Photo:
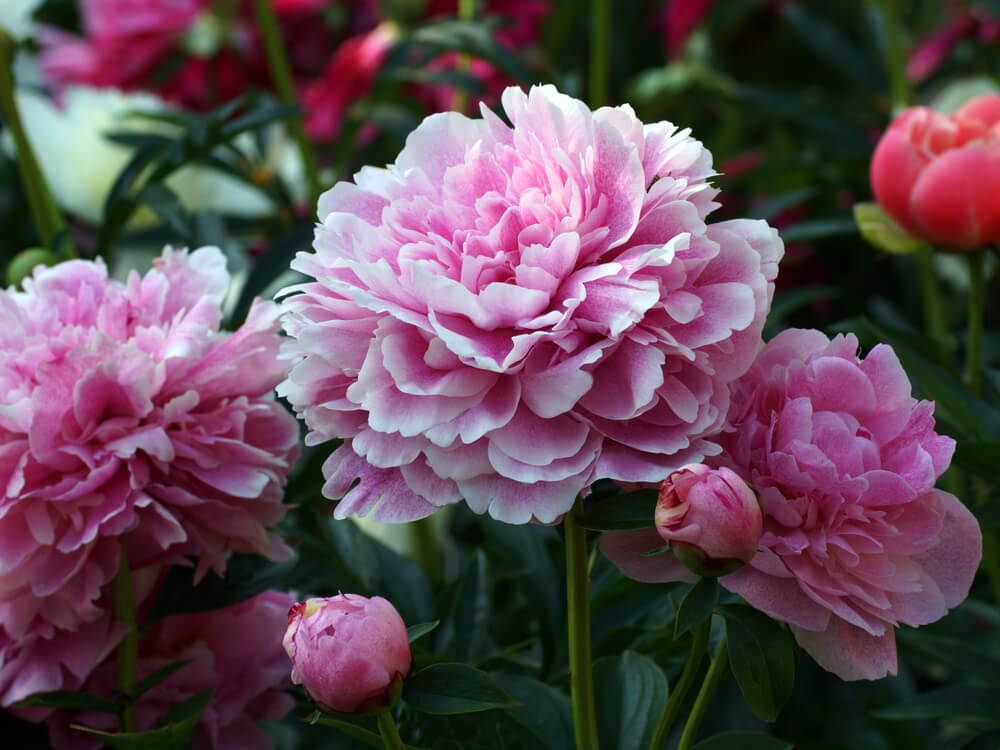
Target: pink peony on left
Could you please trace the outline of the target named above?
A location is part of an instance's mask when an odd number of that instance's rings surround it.
[[[292,267],[312,278],[285,300],[286,355],[296,363],[280,389],[311,428],[307,444],[345,438],[324,466],[326,497],[341,498],[336,517],[371,514],[381,521],[411,521],[464,498],[473,510],[509,523],[554,522],[571,507],[577,495],[598,479],[661,483],[675,468],[720,452],[712,437],[722,428],[729,403],[728,383],[747,369],[759,344],[783,244],[763,221],[734,220],[707,225],[704,220],[715,207],[710,153],[699,142],[667,121],[644,125],[628,106],[592,111],[582,102],[542,85],[527,92],[509,87],[501,98],[510,126],[485,106],[480,120],[449,112],[428,117],[410,136],[394,164],[385,169],[366,168],[320,197],[314,253],[299,253]]]
[[[179,661],[188,662],[144,695],[137,704],[137,723],[140,732],[162,725],[171,708],[206,689],[215,690],[194,731],[191,746],[196,750],[271,750],[273,742],[256,721],[280,721],[294,705],[294,700],[285,689],[291,686],[281,636],[289,607],[295,602],[289,593],[266,591],[250,599],[222,609],[165,617],[143,635],[140,641],[137,673],[140,680],[157,670]],[[110,713],[58,711],[48,719],[50,739],[55,750],[95,750],[101,743],[69,726],[73,723],[107,731],[116,731],[116,717]],[[112,660],[101,665],[83,686],[88,692],[112,699],[116,682],[116,666]]]
[[[0,291],[0,570],[0,705],[7,706],[34,692],[77,688],[121,636],[102,599],[124,550],[133,568],[184,561],[187,555],[198,555],[197,579],[212,569],[222,572],[231,549],[279,559],[289,551],[268,528],[283,517],[282,487],[299,451],[297,422],[273,397],[272,388],[286,373],[278,360],[277,307],[258,300],[236,333],[220,332],[220,304],[229,282],[222,253],[214,247],[190,252],[167,249],[144,277],[132,272],[125,284],[109,279],[103,262],[78,261],[37,269],[20,290]]]

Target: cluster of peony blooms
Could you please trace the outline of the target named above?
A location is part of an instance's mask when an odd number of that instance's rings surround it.
[[[908,380],[890,347],[879,346],[859,361],[854,337],[827,338],[817,331],[788,330],[762,348],[761,333],[783,247],[775,231],[761,221],[739,220],[705,224],[714,204],[710,153],[671,123],[642,124],[628,106],[590,111],[583,103],[546,86],[506,91],[501,99],[510,125],[484,107],[480,121],[452,113],[432,116],[411,134],[394,165],[365,170],[321,196],[314,252],[299,254],[292,267],[312,278],[286,291],[284,325],[291,338],[282,351],[294,364],[280,391],[307,422],[307,444],[343,438],[322,468],[337,517],[369,514],[378,520],[407,522],[459,501],[506,523],[555,522],[599,479],[665,485],[657,513],[658,531],[604,535],[601,548],[627,574],[642,580],[692,580],[680,557],[701,572],[726,573],[721,582],[760,610],[791,625],[798,642],[824,667],[846,679],[877,678],[896,670],[894,625],[932,623],[967,595],[981,555],[981,534],[972,514],[954,497],[933,487],[950,460],[955,442],[934,432],[933,404],[912,399]],[[676,553],[653,554],[667,540]]]
[[[277,561],[290,551],[270,528],[285,514],[281,489],[300,449],[297,422],[274,398],[273,387],[286,373],[278,358],[277,305],[256,301],[242,326],[232,334],[220,332],[221,302],[229,281],[221,251],[206,247],[191,253],[167,249],[144,277],[133,271],[125,283],[109,279],[103,262],[75,260],[35,271],[20,290],[0,291],[0,487],[0,706],[8,707],[34,692],[82,688],[121,639],[126,627],[112,616],[109,587],[124,555],[136,572],[137,600],[150,597],[165,566],[197,560],[196,581],[212,570],[222,574],[231,551],[260,554]],[[221,732],[247,710],[278,704],[253,700],[269,688],[251,679],[243,707],[221,693],[215,699],[222,707],[209,733]],[[211,645],[190,655],[215,685],[226,678]],[[262,659],[272,658],[281,645],[259,629],[253,630]],[[190,631],[204,636],[211,614]]]

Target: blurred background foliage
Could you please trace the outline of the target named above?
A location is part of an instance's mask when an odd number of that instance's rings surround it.
[[[975,398],[962,389],[956,355],[962,348],[968,276],[960,257],[938,254],[932,263],[943,289],[948,335],[932,341],[922,333],[923,311],[913,256],[880,253],[861,238],[851,215],[854,203],[871,200],[867,169],[875,142],[893,115],[892,33],[906,61],[908,101],[953,109],[970,94],[1000,89],[1000,4],[997,0],[880,2],[808,0],[617,0],[610,9],[607,104],[629,103],[644,122],[666,119],[691,130],[713,152],[722,206],[713,219],[753,216],[778,226],[786,245],[767,337],[791,325],[857,333],[866,348],[881,340],[895,346],[920,395],[937,400],[939,428],[959,439],[962,477],[944,478],[972,506],[974,480],[980,497],[974,508],[985,531],[1000,525],[995,473],[1000,461],[1000,382],[995,273],[989,277],[984,394]],[[426,522],[390,529],[333,521],[320,491],[326,446],[306,450],[288,489],[287,501],[296,505],[281,529],[299,553],[292,563],[276,566],[249,557],[191,590],[189,571],[178,571],[162,613],[217,607],[274,586],[314,596],[346,591],[390,598],[409,625],[441,621],[415,643],[416,666],[456,659],[490,672],[524,707],[437,718],[402,708],[401,734],[427,748],[572,748],[567,682],[561,529],[497,524],[456,506]],[[164,245],[220,244],[241,284],[228,301],[231,322],[240,322],[254,294],[269,295],[289,281],[288,261],[309,245],[315,211],[300,176],[286,179],[266,155],[289,144],[281,125],[293,114],[266,91],[202,113],[175,111],[152,128],[123,128],[110,136],[129,150],[131,163],[116,180],[97,224],[69,214],[69,233],[83,256],[102,253],[118,275],[146,263]],[[1000,613],[982,575],[969,600],[941,622],[916,630],[899,630],[900,675],[874,683],[845,683],[799,657],[793,695],[774,724],[765,724],[748,709],[732,679],[712,700],[702,734],[743,731],[773,735],[728,735],[697,747],[796,747],[805,750],[983,750],[1000,746]],[[510,46],[496,41],[505,3],[490,3],[470,22],[446,14],[427,18],[407,2],[382,3],[380,12],[400,25],[400,39],[379,66],[369,90],[348,103],[337,138],[315,143],[323,188],[361,168],[393,161],[409,131],[444,99],[419,88],[429,83],[463,104],[484,93],[483,82],[461,71],[429,65],[443,50],[487,60],[516,83],[551,82],[570,95],[588,98],[591,3],[580,0],[548,2],[535,38]],[[673,638],[675,615],[689,585],[645,585],[625,579],[597,554],[593,564],[594,639],[601,732],[609,747],[636,747],[660,712],[663,676],[673,685],[687,656],[691,634]],[[211,167],[267,197],[272,208],[254,216],[184,205],[166,177],[193,163]],[[33,226],[11,148],[0,149],[0,251],[5,266],[24,248],[44,245]],[[268,730],[282,748],[364,748],[365,741],[296,720],[312,711],[302,694],[299,711]],[[47,0],[35,18],[70,31],[81,28],[74,0]],[[347,25],[351,4],[331,3],[328,19]],[[4,714],[4,731],[41,732]],[[145,221],[127,220],[144,206]],[[349,720],[373,730],[372,719]],[[29,41],[21,57],[37,51]]]

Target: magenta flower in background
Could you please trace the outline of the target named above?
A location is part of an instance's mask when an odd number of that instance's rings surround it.
[[[218,610],[166,617],[142,637],[139,646],[138,679],[177,661],[189,662],[143,696],[137,704],[137,723],[140,732],[160,726],[173,706],[211,687],[215,693],[195,728],[192,743],[195,750],[269,750],[274,744],[255,721],[280,721],[294,705],[294,699],[284,690],[289,687],[287,659],[280,643],[287,611],[295,599],[289,594],[269,590],[239,604]],[[116,716],[101,712],[57,712],[48,719],[51,742],[57,750],[88,750],[100,744],[69,727],[72,722],[113,732],[116,728]],[[102,665],[85,684],[86,691],[108,698],[112,697],[117,671],[113,660]]]
[[[291,678],[294,683],[303,685],[311,698],[321,709],[342,713],[361,713],[391,707],[399,697],[403,680],[410,670],[411,654],[407,630],[404,621],[390,602],[379,596],[368,598],[354,594],[341,594],[327,598],[313,598],[295,604],[290,610],[283,645],[292,665]]]
[[[569,509],[577,495],[598,478],[659,483],[679,466],[719,452],[712,439],[723,424],[729,401],[728,383],[747,369],[758,346],[782,249],[778,235],[762,221],[738,220],[706,226],[704,219],[715,206],[710,155],[699,142],[667,121],[644,126],[627,106],[593,111],[548,85],[525,92],[511,87],[502,96],[510,127],[484,107],[481,121],[450,113],[430,116],[411,134],[396,163],[385,169],[366,168],[321,196],[314,253],[300,253],[291,266],[314,279],[286,291],[284,326],[292,338],[282,352],[296,364],[280,390],[310,427],[307,444],[345,438],[324,466],[326,497],[341,498],[335,516],[371,514],[376,520],[409,521],[464,498],[473,510],[510,523],[553,522]]]
[[[764,346],[751,370],[733,386],[733,401],[721,459],[755,486],[764,504],[765,517],[759,552],[747,566],[719,580],[757,609],[790,624],[797,641],[821,666],[844,679],[876,679],[896,672],[895,625],[919,626],[935,621],[966,598],[981,556],[982,535],[974,517],[957,498],[933,486],[950,461],[955,441],[934,432],[933,403],[913,400],[908,379],[890,346],[877,345],[863,361],[857,358],[858,341],[851,335],[830,340],[819,331],[789,329]],[[647,581],[684,579],[671,555],[641,557],[660,542],[654,531],[605,535],[601,548],[630,576]]]
[[[229,281],[221,251],[205,247],[190,254],[168,249],[143,278],[133,271],[125,284],[109,279],[103,262],[73,261],[38,270],[23,282],[24,291],[0,291],[0,487],[0,688],[4,706],[34,691],[64,688],[80,679],[108,649],[86,636],[107,613],[101,598],[106,584],[114,577],[123,549],[133,568],[199,556],[196,579],[213,569],[223,573],[230,550],[281,558],[289,552],[278,536],[267,530],[283,516],[282,487],[299,451],[297,423],[273,397],[272,389],[287,370],[278,360],[277,306],[257,300],[242,327],[233,334],[219,332],[220,305]],[[78,644],[68,651],[47,650],[42,642],[63,642],[58,630],[79,634]],[[113,642],[116,632],[108,624],[100,626]]]

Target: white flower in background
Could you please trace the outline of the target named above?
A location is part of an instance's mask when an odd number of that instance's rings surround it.
[[[123,93],[116,90],[85,87],[69,87],[62,92],[61,107],[42,93],[24,90],[17,92],[18,104],[27,134],[56,201],[63,209],[91,223],[100,222],[105,201],[118,175],[131,158],[132,150],[107,139],[104,134],[115,131],[148,132],[163,131],[164,125],[149,119],[133,116],[135,112],[164,110],[168,106],[157,97],[144,93]],[[165,181],[178,196],[183,206],[190,211],[209,211],[246,216],[265,215],[273,211],[273,203],[264,193],[219,171],[198,167],[183,167]]]
[[[36,24],[33,18],[34,13],[44,0],[0,0],[0,25],[14,38],[20,40],[33,36]]]

